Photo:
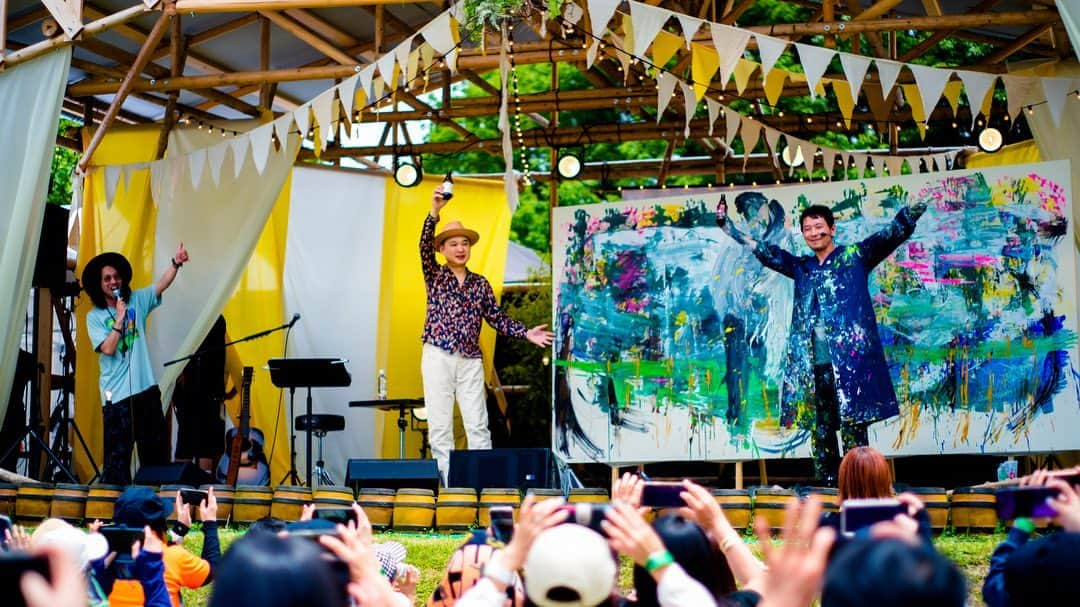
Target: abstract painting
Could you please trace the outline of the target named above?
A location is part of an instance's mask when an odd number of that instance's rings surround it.
[[[869,286],[895,392],[900,402],[901,415],[870,425],[870,444],[888,455],[959,453],[1027,453],[1080,448],[1080,373],[1077,366],[1077,269],[1068,163],[1058,162],[871,179],[771,187],[734,200],[746,190],[688,191],[685,196],[555,209],[553,256],[555,341],[553,449],[568,461],[622,463],[685,460],[729,461],[810,456],[810,431],[781,424],[779,397],[792,304],[792,281],[772,271],[715,226],[715,207],[723,196],[739,229],[798,255],[810,254],[797,227],[800,211],[813,203],[829,206],[837,216],[837,245],[853,244],[883,228],[903,206],[922,200],[930,206],[911,237],[873,271]]]

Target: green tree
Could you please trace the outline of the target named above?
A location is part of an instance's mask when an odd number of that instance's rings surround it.
[[[54,149],[51,162],[51,175],[49,189],[46,201],[50,204],[68,205],[71,199],[72,189],[71,183],[74,170],[78,161],[81,157],[80,153],[58,145]],[[58,135],[69,136],[76,130],[81,127],[82,124],[61,116],[58,127]]]

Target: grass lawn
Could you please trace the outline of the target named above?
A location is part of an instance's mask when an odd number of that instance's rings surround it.
[[[417,606],[423,606],[440,579],[451,554],[466,539],[466,535],[446,535],[406,534],[389,532],[378,534],[376,541],[394,540],[402,543],[408,550],[407,562],[418,567],[422,573],[418,591]],[[968,604],[982,605],[981,586],[988,569],[990,555],[997,544],[1004,539],[1004,533],[986,534],[955,534],[948,532],[936,538],[935,543],[940,551],[958,565],[970,581]],[[187,607],[204,607],[208,601],[211,585],[200,589],[183,591],[184,603]],[[195,554],[199,554],[202,547],[202,534],[194,530],[185,539],[185,546]],[[227,528],[222,530],[220,535],[223,551],[242,534],[241,530]],[[630,587],[631,563],[623,558],[620,574],[620,585],[624,590]],[[748,539],[752,546],[758,543],[753,539]]]

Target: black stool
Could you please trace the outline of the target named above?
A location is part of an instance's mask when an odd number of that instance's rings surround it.
[[[328,432],[345,430],[345,419],[343,415],[325,414],[301,415],[295,418],[295,431],[300,432],[310,431],[318,440],[318,457],[316,465],[313,469],[314,485],[335,485],[334,481],[326,469],[323,457],[323,439]]]

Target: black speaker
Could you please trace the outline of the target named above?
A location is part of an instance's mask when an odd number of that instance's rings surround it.
[[[450,452],[449,486],[458,487],[470,487],[480,490],[484,488],[515,488],[524,489],[549,487],[553,475],[551,471],[553,461],[551,449],[535,448],[504,448],[485,450],[455,450]]]
[[[60,289],[65,285],[66,281],[68,209],[55,204],[46,204],[32,283],[34,287],[44,287],[52,289]]]
[[[134,478],[134,484],[139,485],[157,486],[162,485],[189,485],[195,487],[213,482],[211,475],[190,462],[180,462],[161,465],[152,465],[142,466],[137,472]]]
[[[399,489],[404,488],[424,488],[434,490],[438,489],[440,478],[436,461],[431,459],[349,459],[347,467],[346,484],[356,489],[371,488]]]

